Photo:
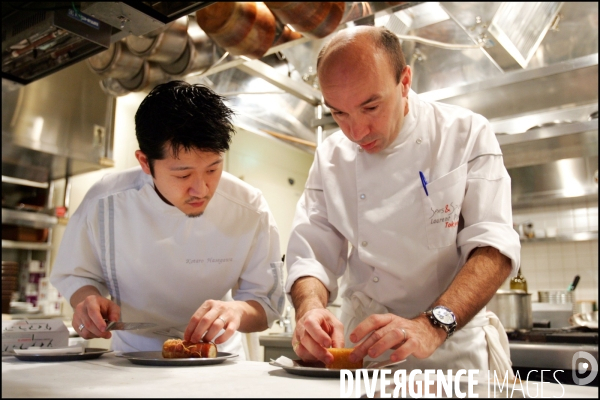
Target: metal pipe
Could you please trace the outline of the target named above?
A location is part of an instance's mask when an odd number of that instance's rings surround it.
[[[481,43],[473,45],[467,44],[457,44],[445,43],[423,38],[417,36],[403,35],[397,34],[396,36],[401,40],[413,41],[445,49],[453,50],[476,49],[484,47],[484,42],[482,41]]]
[[[264,132],[277,138],[297,143],[316,148],[317,146],[315,143],[292,136],[279,133],[271,131],[264,129],[260,129]]]

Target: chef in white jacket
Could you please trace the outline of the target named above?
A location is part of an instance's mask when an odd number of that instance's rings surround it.
[[[141,104],[135,116],[136,132],[140,148],[135,154],[141,167],[107,175],[91,188],[69,222],[52,270],[51,282],[74,307],[73,326],[83,338],[110,338],[104,319],[115,321],[156,323],[156,329],[112,332],[112,349],[119,351],[140,351],[161,350],[166,337],[153,332],[159,330],[182,335],[184,339],[194,342],[214,340],[219,351],[235,353],[244,359],[240,332],[253,332],[265,330],[279,317],[284,305],[282,266],[277,225],[260,191],[223,171],[223,154],[229,147],[233,130],[231,122],[232,111],[223,103],[222,98],[204,86],[174,81],[155,87]]]
[[[411,89],[412,70],[406,65],[397,36],[386,29],[362,26],[341,31],[320,51],[317,71],[324,100],[342,130],[327,138],[317,149],[304,192],[298,204],[287,252],[288,277],[286,290],[295,305],[297,322],[292,342],[295,352],[304,359],[331,362],[333,357],[325,350],[329,347],[356,347],[350,358],[406,360],[400,368],[466,369],[495,370],[502,376],[507,372],[512,376],[506,335],[496,316],[485,311],[485,305],[509,275],[516,273],[520,262],[519,237],[512,227],[510,178],[504,166],[500,148],[488,121],[482,116],[460,107],[423,101]],[[339,295],[342,299],[341,322],[325,308]]]

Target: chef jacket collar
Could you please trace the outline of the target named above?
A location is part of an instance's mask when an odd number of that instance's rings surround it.
[[[404,119],[403,125],[399,133],[393,142],[385,149],[380,153],[384,154],[389,151],[393,150],[404,143],[404,142],[410,138],[416,128],[419,114],[419,100],[416,93],[411,89],[409,89],[408,101],[409,103],[409,111]]]

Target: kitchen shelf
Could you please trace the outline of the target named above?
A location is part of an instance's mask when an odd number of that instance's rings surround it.
[[[2,175],[2,181],[3,183],[7,183],[21,185],[25,186],[41,188],[45,188],[45,189],[49,188],[49,183],[45,182],[39,182],[33,181],[17,178],[10,177]]]
[[[590,231],[588,232],[580,232],[568,235],[559,235],[555,237],[531,238],[521,239],[521,243],[554,242],[564,242],[583,241],[598,240],[598,231]]]
[[[54,226],[58,223],[58,218],[54,216],[39,212],[31,212],[2,208],[2,224],[16,224],[36,228],[46,228]]]
[[[11,249],[34,250],[51,250],[52,246],[50,243],[42,242],[26,242],[6,240],[2,240],[2,249]]]

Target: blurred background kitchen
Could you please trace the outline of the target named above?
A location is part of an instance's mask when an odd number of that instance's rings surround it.
[[[281,231],[281,250],[284,254],[296,203],[301,196],[316,146],[338,128],[321,100],[315,69],[318,50],[334,31],[357,25],[385,26],[400,37],[407,61],[413,69],[413,90],[427,99],[461,105],[487,117],[495,129],[512,182],[513,220],[522,240],[521,266],[536,319],[547,322],[553,306],[539,307],[540,303],[558,303],[561,311],[570,310],[558,323],[569,327],[569,314],[598,310],[598,5],[594,2],[323,2],[314,3],[192,2],[2,2],[2,319],[60,317],[68,321],[73,311],[47,280],[66,225],[90,186],[106,174],[138,165],[133,153],[137,148],[133,117],[141,101],[156,84],[175,79],[206,85],[225,97],[235,112],[236,133],[224,169],[263,191]],[[293,324],[293,309],[269,333],[289,332]],[[577,274],[580,278],[574,290],[564,295]],[[552,298],[537,293],[562,290]],[[338,301],[330,308],[337,314]]]

